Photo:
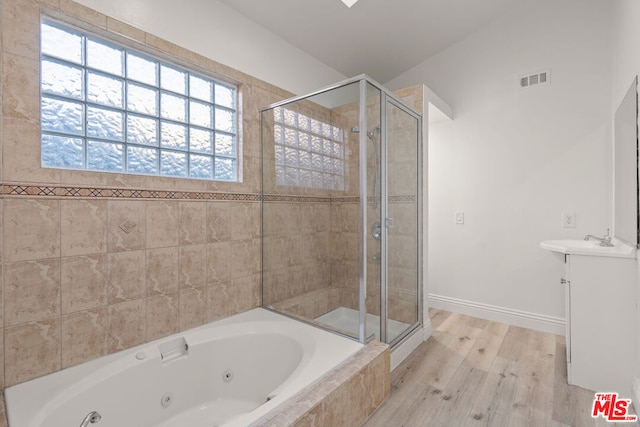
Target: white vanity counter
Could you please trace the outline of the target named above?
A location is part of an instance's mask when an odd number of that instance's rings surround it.
[[[636,319],[636,291],[635,287],[637,271],[635,258],[636,250],[629,246],[614,241],[614,247],[600,247],[597,243],[577,240],[554,240],[540,243],[541,248],[564,255],[565,271],[560,282],[565,288],[566,341],[567,347],[568,383],[599,392],[617,392],[626,397],[631,397],[634,364],[637,346],[637,338],[633,332]]]

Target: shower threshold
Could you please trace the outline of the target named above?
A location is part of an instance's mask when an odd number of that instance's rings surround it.
[[[317,321],[323,323],[337,329],[347,332],[351,335],[357,337],[359,328],[359,311],[345,307],[339,307],[329,312],[314,319]],[[390,342],[409,328],[410,324],[390,319],[388,319],[387,328],[387,341]],[[366,314],[366,333],[367,337],[374,335],[377,340],[380,340],[380,316],[368,313]]]

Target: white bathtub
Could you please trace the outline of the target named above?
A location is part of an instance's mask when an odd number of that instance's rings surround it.
[[[255,309],[159,340],[101,358],[8,388],[5,392],[9,427],[79,427],[86,416],[94,410],[101,415],[101,420],[87,426],[96,427],[186,427],[247,426],[320,377],[326,372],[362,348],[361,344],[263,309]]]

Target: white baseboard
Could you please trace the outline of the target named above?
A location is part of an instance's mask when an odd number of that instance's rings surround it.
[[[565,336],[565,319],[563,318],[517,310],[470,301],[438,295],[432,294],[428,294],[428,307],[446,310],[494,321],[497,321],[530,329],[561,335]]]

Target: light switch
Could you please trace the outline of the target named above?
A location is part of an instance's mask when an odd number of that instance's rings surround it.
[[[456,211],[455,214],[455,224],[464,224],[464,212],[462,211]]]

